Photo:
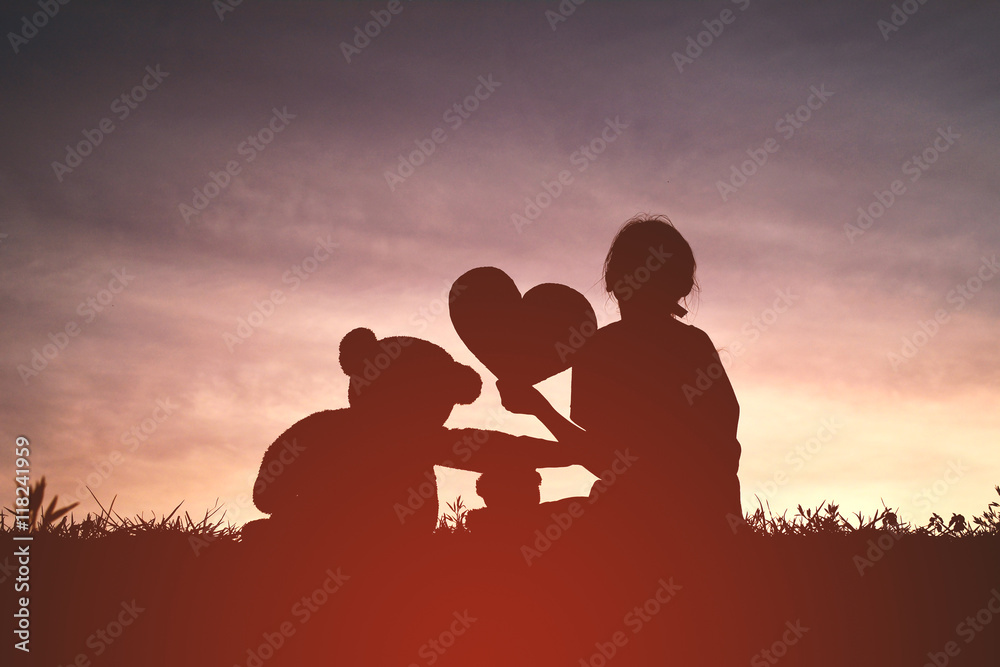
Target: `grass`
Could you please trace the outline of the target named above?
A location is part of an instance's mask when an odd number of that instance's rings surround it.
[[[758,498],[758,508],[744,517],[753,534],[764,536],[840,535],[865,534],[880,530],[906,535],[945,536],[949,537],[1000,536],[1000,502],[994,501],[969,523],[964,515],[953,513],[947,524],[939,514],[933,513],[925,525],[916,525],[901,520],[898,511],[885,505],[868,517],[859,512],[853,513],[853,521],[842,514],[838,504],[823,502],[814,509],[798,505],[794,514],[789,518],[787,510],[778,516]],[[47,486],[44,476],[30,488],[29,525],[32,533],[72,539],[89,539],[112,535],[138,535],[146,533],[172,532],[210,540],[239,540],[241,528],[225,521],[225,511],[217,504],[196,521],[188,512],[178,513],[183,501],[168,514],[147,518],[142,514],[129,518],[114,511],[115,495],[107,508],[91,493],[101,510],[98,514],[88,514],[79,522],[71,512],[79,503],[59,507],[57,494],[42,511]],[[446,504],[447,509],[439,518],[436,534],[454,534],[467,532],[466,521],[469,512],[460,495],[455,501]],[[15,532],[14,511],[4,507],[0,512],[0,534]],[[994,488],[1000,497],[1000,484]]]
[[[314,598],[328,573],[342,564],[339,553],[306,547],[294,538],[258,553],[253,544],[241,544],[241,528],[228,523],[219,504],[194,518],[179,505],[163,515],[124,517],[114,509],[116,498],[80,519],[73,514],[76,504],[61,506],[41,479],[30,491],[32,627],[46,640],[32,649],[47,664],[71,664],[81,653],[95,658],[94,645],[107,650],[100,665],[259,664],[247,656],[284,623],[292,622],[296,637],[263,665],[376,664],[328,659],[330,628],[344,627],[343,638],[368,630],[367,615],[353,612],[375,598],[366,592],[347,598],[373,581],[351,571],[343,593],[310,616],[327,620],[304,625],[301,601]],[[762,502],[746,518],[751,538],[734,545],[725,597],[727,608],[746,609],[748,648],[738,665],[782,635],[785,621],[800,619],[812,630],[798,650],[802,663],[789,652],[782,665],[916,664],[955,639],[956,623],[981,609],[1000,586],[1000,502],[993,502],[972,521],[953,513],[948,521],[935,513],[925,525],[912,525],[886,504],[872,515],[844,516],[835,502],[776,514]],[[403,614],[393,632],[409,633],[396,664],[412,662],[421,643],[436,635],[455,609],[474,608],[490,619],[518,599],[525,604],[512,612],[529,630],[597,606],[627,609],[654,591],[657,578],[677,574],[673,564],[659,561],[624,568],[638,583],[637,593],[618,593],[615,585],[599,586],[603,579],[574,571],[574,546],[557,540],[528,568],[517,544],[505,551],[495,544],[479,545],[465,525],[469,511],[461,497],[447,505],[434,534],[440,548],[423,555],[403,552],[395,563],[402,578],[390,580],[418,590],[379,608],[378,614]],[[996,665],[1000,650],[1000,620],[962,649],[964,665]],[[93,633],[114,622],[129,602],[146,610],[113,645],[94,644]],[[706,632],[695,608],[691,615],[649,626],[667,629],[679,622],[690,638]],[[15,557],[0,553],[0,582],[10,591]],[[0,538],[22,533],[7,508],[0,512]],[[486,647],[486,621],[464,640],[470,649]],[[582,654],[573,649],[559,659],[536,664],[575,664]],[[595,640],[606,641],[603,630],[583,643],[592,653]],[[620,576],[619,569],[600,567],[597,577]],[[450,664],[519,664],[497,660],[493,662],[471,661]],[[374,644],[386,644],[391,634],[377,634]],[[501,646],[517,647],[517,639],[504,637]],[[615,664],[663,664],[659,653],[653,661]],[[200,657],[192,659],[191,646],[200,646]],[[300,650],[322,660],[301,659]],[[679,594],[695,596],[693,585]],[[386,555],[365,552],[365,560]]]
[[[768,504],[766,511],[758,497],[758,507],[754,513],[746,515],[746,521],[754,532],[763,535],[789,535],[834,534],[845,535],[882,529],[904,534],[960,537],[979,535],[1000,535],[1000,503],[992,501],[981,515],[974,517],[971,525],[962,514],[953,513],[947,525],[939,514],[933,512],[926,525],[921,526],[901,521],[898,511],[887,507],[883,500],[883,509],[876,511],[870,518],[858,513],[854,514],[855,524],[842,515],[837,504],[823,502],[816,509],[805,509],[798,504],[796,512],[790,519],[785,511],[780,515],[774,515]],[[1000,484],[994,488],[1000,497]]]
[[[467,531],[466,520],[469,511],[465,506],[460,495],[455,502],[445,504],[448,510],[440,515],[436,532],[452,534],[465,532]]]
[[[178,504],[169,514],[147,518],[142,514],[132,517],[124,517],[114,510],[115,495],[107,509],[88,488],[101,510],[98,514],[88,513],[83,520],[77,521],[72,512],[79,502],[62,507],[58,507],[58,494],[53,497],[43,512],[47,481],[43,477],[30,488],[28,525],[31,533],[70,539],[91,539],[114,535],[133,536],[150,533],[180,533],[194,537],[229,538],[235,540],[239,538],[239,527],[228,523],[223,526],[224,512],[218,504],[207,511],[200,520],[193,519],[188,512],[177,514],[183,502]],[[17,529],[14,510],[3,508],[0,512],[0,533],[26,532]]]

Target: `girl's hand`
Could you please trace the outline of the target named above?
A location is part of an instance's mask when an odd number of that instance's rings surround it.
[[[547,400],[534,386],[508,381],[498,380],[496,384],[497,388],[500,393],[503,407],[512,413],[539,416],[549,405]]]

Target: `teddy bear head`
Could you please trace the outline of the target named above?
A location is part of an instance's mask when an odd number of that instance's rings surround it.
[[[478,373],[470,367],[457,362],[441,347],[422,339],[400,336],[378,339],[370,329],[358,328],[349,332],[340,342],[340,366],[350,378],[349,399],[351,407],[364,411],[372,411],[394,421],[425,426],[443,426],[455,404],[471,404],[480,395],[482,382]]]

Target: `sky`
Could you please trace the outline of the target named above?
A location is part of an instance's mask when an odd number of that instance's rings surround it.
[[[980,514],[1000,484],[1000,345],[1000,225],[999,5],[975,2],[562,2],[203,2],[69,3],[48,18],[34,1],[3,4],[0,195],[0,359],[0,495],[12,504],[15,438],[29,438],[31,474],[81,513],[98,509],[87,488],[122,515],[169,513],[178,503],[194,517],[219,503],[235,525],[260,516],[249,497],[263,451],[289,426],[314,411],[347,407],[348,381],[336,359],[339,340],[354,327],[430,340],[482,373],[485,389],[475,404],[455,408],[447,425],[547,436],[535,419],[503,412],[491,375],[461,343],[447,315],[447,288],[474,266],[500,266],[523,291],[542,282],[564,283],[587,295],[603,325],[618,318],[615,305],[601,289],[601,264],[618,226],[638,212],[667,215],[695,249],[700,290],[685,321],[706,331],[719,349],[741,405],[741,479],[744,510],[768,505],[776,513],[835,500],[845,514],[898,507],[902,519],[923,524],[931,514]],[[594,477],[578,467],[543,471],[543,500],[587,493]],[[477,506],[475,474],[437,468],[442,498]],[[569,371],[538,385],[562,413],[569,412]]]

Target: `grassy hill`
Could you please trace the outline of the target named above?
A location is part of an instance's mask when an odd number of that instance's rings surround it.
[[[549,544],[541,558],[526,560],[523,548],[537,541],[534,524],[521,534],[479,534],[466,530],[460,503],[425,544],[400,546],[378,540],[358,545],[324,531],[322,517],[315,518],[315,531],[271,543],[243,539],[239,529],[224,524],[218,507],[195,520],[178,509],[160,518],[121,518],[111,507],[77,522],[52,503],[42,510],[43,486],[33,499],[31,542],[19,541],[9,513],[1,521],[5,546],[0,567],[10,639],[20,596],[30,595],[31,660],[15,649],[13,665],[270,665],[729,665],[999,665],[1000,654],[1000,503],[973,519],[933,517],[928,526],[909,526],[886,507],[870,517],[845,518],[836,506],[802,510],[791,517],[769,515],[761,508],[746,517],[748,527],[721,545],[691,544],[681,539],[655,560],[628,550],[594,550],[603,535],[580,523]],[[29,544],[29,592],[14,593],[19,574],[15,550]]]

